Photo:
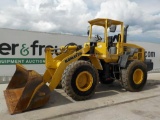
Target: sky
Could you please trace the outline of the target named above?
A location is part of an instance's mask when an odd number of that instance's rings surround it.
[[[0,0],[0,28],[7,28],[24,30],[35,31],[47,32],[56,33],[61,33],[77,35],[86,35],[87,28],[88,24],[88,20],[96,18],[107,18],[119,20],[124,22],[124,24],[129,24],[128,33],[128,39],[135,41],[144,41],[155,42],[160,43],[160,0]]]

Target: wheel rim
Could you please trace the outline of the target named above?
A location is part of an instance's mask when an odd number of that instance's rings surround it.
[[[92,87],[93,82],[93,78],[91,74],[89,72],[85,71],[80,73],[79,73],[76,79],[76,85],[79,90],[84,92],[88,90]]]
[[[143,80],[144,75],[142,70],[140,69],[136,69],[133,74],[133,80],[135,84],[141,84]]]

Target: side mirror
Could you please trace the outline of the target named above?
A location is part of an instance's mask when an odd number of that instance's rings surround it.
[[[116,25],[111,25],[110,28],[110,32],[115,32],[116,30]]]
[[[90,31],[89,27],[90,28],[89,26],[88,26],[87,30],[87,34],[89,37]]]

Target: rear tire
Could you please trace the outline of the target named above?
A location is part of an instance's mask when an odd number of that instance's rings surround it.
[[[121,71],[122,75],[121,77],[122,83],[124,88],[129,91],[136,92],[142,90],[147,80],[147,68],[146,64],[145,64],[142,62],[138,60],[134,60],[136,61],[132,61],[128,66],[126,69],[122,69]]]
[[[98,73],[97,71],[90,62],[85,61],[81,60],[74,62],[69,65],[65,70],[62,77],[62,87],[67,94],[75,100],[84,100],[89,98],[95,93],[95,89],[97,85],[98,81]]]

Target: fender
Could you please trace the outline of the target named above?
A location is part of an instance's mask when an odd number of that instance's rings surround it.
[[[95,57],[90,57],[88,58],[92,61],[91,62],[96,69],[103,70],[103,68],[101,64],[100,60]]]

